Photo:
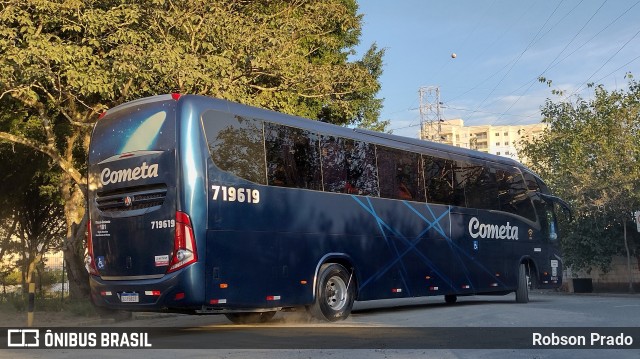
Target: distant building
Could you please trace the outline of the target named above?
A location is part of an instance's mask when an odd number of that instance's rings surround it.
[[[510,126],[506,125],[490,125],[464,126],[463,119],[443,120],[439,125],[435,124],[423,128],[423,139],[434,141],[460,147],[477,150],[483,152],[511,158],[520,161],[517,150],[518,143],[522,140],[530,140],[542,134],[547,125],[541,123],[535,124]]]

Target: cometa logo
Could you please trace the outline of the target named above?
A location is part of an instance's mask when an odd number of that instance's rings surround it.
[[[504,225],[483,224],[474,216],[469,222],[468,230],[470,235],[474,238],[493,239],[499,239],[518,240],[518,226],[511,226],[509,222]]]
[[[125,169],[114,171],[108,168],[104,168],[101,173],[100,179],[103,186],[104,185],[113,184],[123,182],[133,181],[141,179],[157,177],[158,175],[158,164],[153,164],[149,166],[144,161],[143,164],[138,167]]]

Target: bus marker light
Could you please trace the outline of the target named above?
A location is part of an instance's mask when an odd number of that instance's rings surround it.
[[[171,95],[172,99],[178,101],[181,96],[181,94],[179,93],[172,93]]]
[[[498,283],[491,283],[491,285],[489,286],[494,287],[498,287]]]
[[[270,301],[281,300],[281,296],[267,296],[266,299],[268,301]]]
[[[429,280],[432,278],[430,276],[426,276],[425,279]]]
[[[105,117],[105,116],[107,112],[108,111],[104,111],[100,113],[98,119],[99,120]]]
[[[145,295],[150,296],[160,296],[161,294],[162,293],[158,290],[153,290],[149,291],[145,291]]]
[[[308,282],[306,280],[302,280],[299,282],[303,285],[306,285]]]
[[[224,283],[222,283],[218,286],[222,289],[224,289],[228,288],[228,284]]]
[[[183,292],[178,292],[180,293],[176,293],[175,297],[174,295],[174,300],[181,300],[185,298],[185,293]]]
[[[433,286],[429,288],[431,291],[435,291],[439,290],[439,287],[435,286]]]
[[[227,300],[225,299],[211,299],[210,302],[210,304],[226,304],[227,302]]]
[[[112,292],[110,291],[102,291],[101,294],[103,296],[111,296],[112,294]]]
[[[548,272],[544,272],[544,276],[547,276],[548,274]]]
[[[466,285],[462,285],[462,288],[465,289],[469,289],[470,287],[471,286],[464,284]]]
[[[402,291],[402,289],[400,288],[393,288],[392,291],[392,293],[401,293]]]
[[[496,273],[495,275],[496,277],[500,277],[500,273]]]

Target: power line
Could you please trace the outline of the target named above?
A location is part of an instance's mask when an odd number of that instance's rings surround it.
[[[540,75],[537,77],[539,78],[543,76],[549,69],[555,66],[574,53],[579,49],[592,40],[618,20],[627,13],[640,2],[640,1],[637,2],[625,11],[601,30],[595,35],[588,40],[566,57],[556,63],[555,62],[577,37],[598,13],[607,2],[609,0],[605,0],[600,6],[585,23],[572,38],[556,56]],[[504,114],[498,117],[494,122],[499,121],[511,108],[517,104],[520,100],[531,88],[535,82],[535,81],[529,81],[530,84],[527,88],[507,109]],[[519,90],[522,86],[515,90],[514,93]]]
[[[500,36],[496,37],[494,41],[490,44],[486,46],[482,52],[477,56],[477,59],[481,57],[498,42],[505,36],[514,25],[520,22],[523,17],[529,13],[531,9],[535,4],[535,2],[531,2],[530,6],[522,12],[522,14],[502,32]],[[503,70],[507,68],[509,64],[507,62],[502,68],[485,78],[479,82],[474,86],[468,90],[461,94],[453,97],[451,101],[455,100],[461,97],[478,88],[478,87],[497,75]]]
[[[551,14],[527,46],[520,54],[512,64],[508,71],[506,72],[488,95],[481,102],[476,109],[479,109],[484,103],[493,93],[498,86],[500,85],[515,66],[520,59],[529,49],[535,42],[538,36],[544,28],[554,14],[555,14],[559,7],[565,0],[561,0]],[[471,116],[475,113],[472,112],[470,116]]]
[[[511,94],[515,93],[527,84],[530,84],[528,88],[523,92],[521,96],[524,96],[531,88],[535,82],[549,70],[554,67],[558,65],[594,39],[616,22],[636,6],[640,3],[640,1],[638,1],[627,9],[617,17],[609,23],[597,33],[579,46],[573,51],[564,57],[560,61],[555,62],[558,58],[565,50],[568,46],[568,45],[561,51],[540,75],[524,84],[512,92]],[[598,12],[606,2],[606,0],[591,17],[574,37],[569,44],[570,44]],[[514,103],[505,112],[505,114],[513,107]],[[567,15],[571,13],[577,7],[574,7]],[[583,2],[581,1],[578,5]],[[635,59],[631,61],[632,63]],[[623,68],[626,64],[622,66]],[[515,102],[519,101],[519,99]]]
[[[576,94],[585,84],[589,82],[593,76],[597,73],[607,64],[635,38],[640,34],[640,30],[634,34],[628,41],[624,43],[622,47],[617,51],[604,63],[585,81],[568,97],[570,97]]]
[[[639,59],[640,59],[640,56],[638,56],[635,58],[623,65],[606,75],[599,79],[595,81],[594,82],[598,83],[604,79],[605,78],[618,71],[626,66]]]

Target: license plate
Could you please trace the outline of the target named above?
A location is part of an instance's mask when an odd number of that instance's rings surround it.
[[[120,297],[121,302],[126,303],[138,303],[139,301],[139,297],[138,293],[122,293],[121,292]]]

